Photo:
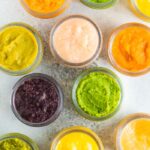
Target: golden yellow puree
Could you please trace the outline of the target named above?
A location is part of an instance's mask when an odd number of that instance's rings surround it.
[[[73,132],[69,134],[68,134],[63,137],[62,138],[58,143],[57,147],[56,145],[56,150],[100,150],[97,143],[96,142],[90,135],[84,133],[78,132]]]
[[[12,26],[6,28],[0,32],[0,67],[1,67],[8,70],[14,71],[18,71],[23,70],[31,66],[35,60],[37,56],[38,52],[38,45],[36,39],[32,33],[27,29],[23,27],[19,26]]]
[[[137,5],[140,11],[145,15],[149,16],[150,18],[150,0],[136,0]]]
[[[132,121],[124,128],[121,138],[121,142],[122,150],[150,150],[150,119],[139,119]]]

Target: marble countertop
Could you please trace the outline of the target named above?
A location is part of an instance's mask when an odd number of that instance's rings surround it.
[[[42,20],[31,16],[23,9],[18,0],[0,0],[0,26],[4,25],[11,22],[24,22],[29,24],[35,27],[41,34],[44,40],[45,46],[44,58],[41,65],[33,72],[38,72],[47,74],[53,76],[61,85],[64,91],[65,99],[64,109],[59,118],[53,123],[46,127],[38,128],[33,128],[25,125],[18,121],[11,111],[10,102],[11,95],[13,86],[20,77],[12,77],[0,72],[0,135],[11,132],[17,132],[25,134],[30,137],[34,140],[39,144],[40,150],[49,150],[49,145],[55,134],[63,128],[68,127],[74,125],[82,125],[88,127],[92,129],[101,137],[105,147],[105,150],[114,150],[113,143],[113,132],[116,125],[122,118],[128,114],[138,112],[143,112],[150,113],[150,94],[149,90],[150,84],[150,75],[148,74],[141,77],[129,77],[121,74],[114,69],[112,67],[108,62],[106,54],[107,52],[106,47],[106,43],[111,32],[117,26],[127,22],[140,22],[146,24],[146,23],[137,18],[130,10],[127,3],[127,0],[121,0],[113,7],[109,9],[101,10],[94,10],[87,7],[81,4],[79,0],[73,0],[70,8],[62,15],[53,19]],[[120,111],[113,117],[107,120],[100,122],[94,122],[87,120],[83,118],[78,114],[76,112],[71,102],[70,94],[74,78],[84,69],[70,69],[57,64],[51,55],[48,46],[48,40],[49,32],[54,24],[62,17],[63,17],[69,14],[83,14],[88,16],[95,20],[102,30],[104,37],[104,47],[99,59],[89,67],[98,66],[102,66],[111,69],[118,74],[122,82],[124,94],[122,105]]]

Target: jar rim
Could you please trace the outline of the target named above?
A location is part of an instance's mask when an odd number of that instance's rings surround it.
[[[12,27],[15,26],[23,27],[24,28],[31,32],[35,38],[38,45],[38,53],[33,63],[28,67],[22,70],[18,71],[14,71],[6,69],[2,67],[0,67],[0,70],[10,75],[15,76],[20,76],[28,73],[35,69],[40,63],[42,59],[43,55],[44,48],[43,46],[43,42],[41,37],[39,33],[31,26],[25,23],[19,22],[12,22],[14,23],[7,24],[4,26],[0,28],[0,31],[2,31],[6,28]]]
[[[59,20],[52,28],[50,32],[49,40],[49,44],[50,48],[52,54],[58,61],[59,62],[67,66],[75,68],[75,67],[80,68],[81,68],[88,65],[89,64],[91,64],[100,54],[102,50],[103,41],[103,37],[102,32],[100,28],[98,26],[93,20],[86,16],[77,14],[73,14],[75,15],[67,15],[69,16],[65,17],[64,18]],[[64,22],[70,19],[72,19],[73,18],[79,18],[84,19],[92,24],[93,26],[96,30],[98,34],[99,40],[99,42],[96,50],[93,56],[89,59],[83,62],[79,63],[74,63],[64,60],[57,52],[57,51],[54,46],[54,42],[53,40],[54,34],[58,27]]]
[[[150,70],[150,66],[142,70],[134,72],[132,71],[130,71],[122,67],[118,64],[117,63],[115,60],[114,56],[113,58],[112,49],[113,43],[115,39],[119,32],[127,28],[132,27],[140,27],[144,28],[150,32],[150,28],[146,25],[139,23],[133,22],[129,22],[131,23],[126,23],[119,26],[112,31],[109,37],[107,45],[107,50],[108,50],[107,52],[110,64],[116,69],[120,72],[126,75],[135,77],[136,76],[140,76],[145,74],[149,72]]]
[[[74,132],[77,132],[84,133],[90,136],[97,144],[100,149],[100,150],[104,150],[104,147],[101,139],[95,132],[88,128],[83,126],[73,126],[66,128],[59,132],[54,138],[50,146],[50,150],[55,150],[56,147],[60,139],[64,137],[64,136]]]
[[[13,112],[17,119],[21,121],[23,123],[29,126],[36,127],[41,127],[46,126],[50,124],[56,120],[59,116],[63,108],[63,104],[64,98],[62,90],[60,86],[56,80],[52,77],[48,75],[39,73],[32,73],[32,74],[24,76],[24,77],[19,80],[18,81],[15,85],[13,89],[13,91],[11,99],[11,107]],[[15,104],[15,96],[18,89],[24,82],[29,80],[30,79],[34,79],[37,78],[43,79],[49,81],[55,85],[59,96],[59,100],[57,110],[55,112],[50,118],[43,122],[35,123],[30,122],[22,118],[18,111],[17,110]]]
[[[27,144],[32,150],[39,150],[39,148],[37,144],[30,138],[27,136],[23,134],[17,133],[8,133],[6,134],[5,134],[1,136],[0,137],[0,142],[4,141],[8,139],[12,139],[16,138],[21,140]]]
[[[150,114],[142,113],[133,113],[135,114],[130,114],[125,117],[120,121],[115,130],[115,144],[116,150],[123,150],[121,149],[121,145],[120,141],[123,129],[131,122],[135,120],[142,119],[150,119]]]
[[[83,117],[89,120],[96,121],[102,121],[110,118],[116,114],[119,110],[121,106],[123,97],[123,90],[120,78],[112,71],[106,68],[102,67],[93,67],[95,68],[91,68],[84,71],[80,74],[77,77],[74,82],[74,84],[72,90],[72,101],[74,106],[79,114]],[[100,117],[96,117],[91,115],[87,113],[83,110],[82,110],[77,101],[76,95],[76,91],[79,84],[82,78],[86,76],[91,73],[93,72],[101,72],[106,74],[112,77],[117,83],[120,89],[120,97],[118,105],[117,105],[115,110],[111,113],[106,116]]]

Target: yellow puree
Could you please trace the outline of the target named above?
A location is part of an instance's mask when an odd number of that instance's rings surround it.
[[[67,135],[66,135],[61,139],[56,147],[56,150],[100,150],[96,142],[92,137],[87,134],[79,132],[75,132],[71,133]]]
[[[8,70],[14,71],[18,71],[23,70],[31,66],[35,60],[38,52],[38,45],[36,39],[32,33],[30,31],[23,27],[17,26],[12,26],[6,28],[0,32],[0,67],[1,67]]]
[[[137,5],[140,11],[145,15],[149,16],[150,18],[150,0],[136,0]]]
[[[138,119],[133,121],[132,121],[124,128],[121,139],[122,150],[150,150],[150,119]]]

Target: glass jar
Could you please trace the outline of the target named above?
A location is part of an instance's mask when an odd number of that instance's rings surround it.
[[[34,73],[29,75],[28,75],[20,79],[15,85],[13,89],[13,91],[11,101],[11,107],[13,112],[17,119],[21,121],[23,123],[27,125],[35,127],[39,127],[46,126],[55,121],[59,116],[63,108],[63,94],[62,90],[60,86],[55,79],[47,75],[38,73]],[[43,122],[36,123],[30,122],[21,117],[21,116],[17,110],[15,102],[15,99],[16,93],[18,89],[21,85],[27,81],[31,80],[32,79],[42,79],[49,82],[54,84],[56,86],[59,98],[58,105],[56,110],[52,116],[50,118]]]
[[[87,6],[94,9],[103,9],[111,7],[116,3],[119,1],[117,0],[108,0],[105,2],[92,2],[92,0],[81,0],[82,3]]]
[[[121,139],[121,136],[124,129],[129,123],[135,120],[140,119],[150,119],[150,115],[149,114],[141,113],[135,113],[137,114],[132,114],[125,117],[118,125],[115,130],[115,144],[116,150],[122,150],[121,145],[121,141],[120,143]]]
[[[104,148],[103,144],[101,140],[96,133],[95,133],[91,130],[85,127],[81,126],[72,126],[74,127],[70,127],[63,130],[59,133],[58,133],[52,142],[50,148],[50,150],[56,150],[56,148],[59,142],[63,137],[72,133],[77,133],[75,132],[87,134],[89,136],[96,142],[99,148],[99,150],[104,150]]]
[[[8,133],[10,134],[5,134],[7,135],[0,136],[0,142],[10,139],[18,139],[24,142],[33,150],[39,150],[39,148],[37,144],[31,139],[25,135],[18,133]]]
[[[33,16],[36,17],[43,19],[46,19],[55,17],[61,14],[69,7],[70,3],[71,0],[65,0],[64,4],[59,8],[56,10],[57,11],[47,13],[46,11],[46,13],[38,12],[34,10],[33,10],[29,7],[25,1],[26,0],[20,0],[20,2],[26,11]]]
[[[115,112],[118,112],[122,102],[123,92],[121,82],[119,78],[115,73],[110,70],[106,68],[100,67],[94,67],[96,68],[89,69],[80,74],[76,79],[73,86],[72,91],[72,100],[75,107],[78,113],[85,118],[90,120],[97,121],[105,120],[111,117],[117,113]],[[118,83],[120,90],[120,95],[121,93],[119,102],[116,107],[116,108],[111,114],[103,116],[104,117],[99,117],[93,116],[87,113],[79,106],[76,94],[77,89],[80,83],[80,82],[83,78],[91,73],[95,73],[93,72],[98,72],[103,73],[110,76],[111,77]]]
[[[42,59],[43,55],[43,48],[44,50],[42,39],[38,32],[32,27],[31,26],[24,23],[12,23],[10,24],[3,26],[5,27],[0,28],[0,31],[4,30],[5,28],[10,27],[17,26],[22,27],[28,30],[33,34],[36,39],[36,41],[38,45],[38,53],[35,60],[34,61],[32,65],[27,68],[19,71],[16,71],[8,70],[2,67],[0,67],[0,70],[10,75],[17,76],[19,76],[27,74],[33,71],[40,63]]]
[[[81,68],[87,66],[93,62],[96,58],[98,58],[99,55],[102,49],[103,42],[103,38],[102,33],[98,26],[97,26],[95,22],[94,22],[89,18],[85,16],[79,15],[71,15],[67,17],[66,17],[53,26],[53,27],[50,33],[50,37],[49,41],[50,49],[52,54],[56,59],[58,62],[66,66],[74,68]],[[94,55],[91,56],[90,59],[88,59],[80,63],[81,62],[76,63],[72,62],[69,61],[64,59],[63,57],[58,54],[57,50],[54,45],[54,35],[58,28],[66,21],[70,20],[73,19],[82,19],[89,22],[92,26],[93,27],[94,27],[97,33],[98,37],[98,42],[99,40],[98,45],[96,51],[95,50]]]
[[[150,28],[148,26],[138,23],[127,23],[125,24],[124,24],[120,26],[113,30],[109,38],[107,46],[108,51],[108,55],[109,61],[113,67],[119,71],[120,72],[126,75],[131,76],[138,76],[143,75],[150,71],[150,67],[144,69],[139,71],[131,71],[124,68],[119,65],[116,61],[113,55],[112,49],[114,41],[117,35],[122,31],[130,27],[140,27],[144,29],[145,29],[150,32]]]
[[[141,11],[140,4],[139,6],[137,0],[129,0],[129,4],[131,9],[136,16],[145,21],[146,21],[150,22],[150,12],[149,10],[149,15],[147,14],[146,9],[147,8],[143,9],[145,7],[143,7]],[[143,3],[145,3],[144,0]],[[150,7],[149,8],[150,10]]]

